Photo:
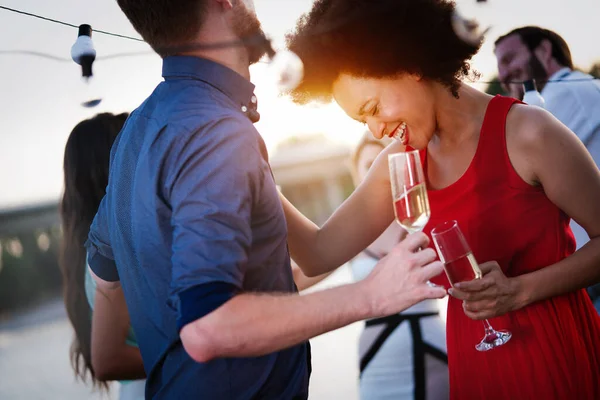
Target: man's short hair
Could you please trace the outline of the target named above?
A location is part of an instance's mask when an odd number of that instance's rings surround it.
[[[157,53],[163,57],[169,55],[168,48],[186,44],[193,40],[200,29],[205,17],[207,6],[207,0],[117,0],[118,4],[136,30],[142,37]]]
[[[550,30],[535,26],[526,26],[515,29],[500,37],[495,42],[495,46],[508,37],[514,35],[518,35],[531,52],[533,53],[543,40],[548,40],[552,46],[552,55],[560,65],[573,69],[574,67],[570,50],[565,40],[558,34]]]

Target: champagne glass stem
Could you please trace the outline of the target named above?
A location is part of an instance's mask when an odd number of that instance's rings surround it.
[[[488,319],[485,319],[481,322],[483,323],[486,335],[490,333],[494,332],[494,330],[490,323],[489,323]]]

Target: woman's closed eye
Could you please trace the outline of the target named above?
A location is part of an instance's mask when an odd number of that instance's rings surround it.
[[[365,115],[372,116],[377,116],[379,113],[379,104],[375,105],[365,113]],[[359,122],[364,125],[368,125],[367,124],[366,120],[362,119],[356,120]]]
[[[372,116],[377,116],[379,114],[380,108],[378,103],[373,109],[372,114]]]

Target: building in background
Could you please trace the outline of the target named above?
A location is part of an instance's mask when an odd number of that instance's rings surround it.
[[[61,291],[62,278],[58,265],[58,255],[60,236],[60,220],[57,202],[52,202],[8,210],[0,210],[0,320],[5,316],[13,312],[36,304],[42,301],[59,296]]]
[[[354,188],[350,172],[350,154],[353,149],[350,145],[334,142],[319,134],[292,138],[285,141],[278,145],[270,157],[270,163],[276,181],[285,197],[293,204],[306,216],[319,225],[323,224],[330,215],[345,199],[352,192]]]

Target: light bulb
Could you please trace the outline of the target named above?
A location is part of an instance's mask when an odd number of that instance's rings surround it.
[[[96,58],[96,52],[92,40],[92,29],[90,25],[84,24],[79,26],[78,36],[76,41],[71,48],[71,56],[74,62],[80,65],[82,69],[82,79],[83,83],[81,105],[84,107],[89,108],[97,106],[103,100],[97,94],[96,84],[94,83],[92,66]]]
[[[275,82],[277,87],[280,92],[287,92],[297,87],[303,79],[304,71],[304,65],[300,58],[293,52],[286,50],[276,51],[274,56],[272,57],[268,67],[269,75],[275,78]]]
[[[78,36],[76,41],[71,48],[71,56],[74,62],[82,66],[82,76],[89,77],[93,75],[92,69],[92,65],[96,57],[96,51],[93,44],[91,36],[92,34],[92,29],[90,25],[84,24],[79,26]]]

